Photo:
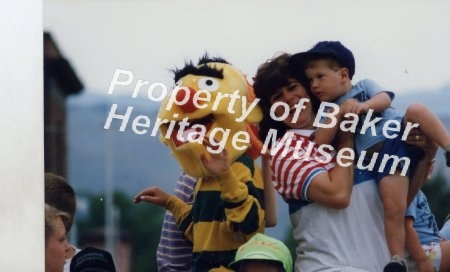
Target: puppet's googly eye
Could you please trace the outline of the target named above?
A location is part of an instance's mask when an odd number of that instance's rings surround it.
[[[210,91],[216,91],[219,87],[219,83],[216,79],[208,77],[204,77],[206,78],[202,78],[198,81],[198,85],[200,89]]]
[[[182,80],[181,79],[177,81],[173,87],[174,88],[182,86]]]

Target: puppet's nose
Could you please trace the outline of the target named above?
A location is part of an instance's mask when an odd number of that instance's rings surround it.
[[[187,101],[179,106],[183,112],[187,113],[191,113],[195,111],[197,108],[193,101],[194,96],[196,92],[195,90],[189,87],[184,87],[178,91],[176,95],[176,100],[181,102],[182,101]]]

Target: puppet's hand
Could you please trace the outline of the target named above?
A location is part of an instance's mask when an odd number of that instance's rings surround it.
[[[145,189],[137,194],[134,198],[134,202],[136,203],[140,203],[142,201],[147,202],[163,207],[165,207],[166,204],[168,199],[169,199],[170,195],[164,192],[164,191],[157,187],[150,187],[146,189]]]
[[[205,168],[211,172],[211,174],[215,175],[219,175],[228,171],[230,168],[228,157],[228,153],[225,147],[222,151],[217,154],[211,153],[210,152],[210,157],[209,161],[203,153],[201,156],[201,161]],[[212,148],[211,144],[208,139],[207,140],[205,136],[203,143],[206,146],[204,147],[208,147]]]

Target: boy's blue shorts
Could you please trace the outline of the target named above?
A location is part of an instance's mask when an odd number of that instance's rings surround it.
[[[424,154],[423,150],[416,146],[410,145],[401,139],[404,132],[404,127],[402,124],[401,130],[399,134],[396,138],[392,139],[385,138],[383,146],[381,150],[378,155],[377,159],[374,166],[375,175],[375,179],[377,183],[383,178],[388,175],[392,175],[388,172],[390,172],[395,160],[391,159],[387,160],[384,169],[380,172],[379,172],[381,164],[385,155],[391,156],[395,156],[401,159],[401,158],[405,157],[410,159],[410,163],[406,172],[406,176],[411,180],[413,174],[418,163]],[[402,172],[403,168],[407,166],[402,159],[395,169]],[[403,119],[402,122],[403,125]]]

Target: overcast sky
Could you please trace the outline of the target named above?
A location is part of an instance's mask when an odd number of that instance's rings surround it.
[[[140,79],[172,85],[171,74],[168,69],[183,65],[185,60],[197,60],[204,52],[222,56],[251,77],[255,74],[257,66],[280,51],[291,53],[307,50],[320,40],[339,40],[353,51],[356,58],[356,71],[355,80],[366,78],[374,79],[382,85],[399,93],[421,90],[436,90],[450,84],[450,28],[450,1],[350,1],[346,0],[286,1],[163,1],[45,0],[44,5],[44,29],[52,33],[60,48],[76,69],[88,91],[106,94],[115,69],[131,70],[135,77],[134,83]],[[131,95],[134,84],[127,88],[117,90],[115,94]]]

